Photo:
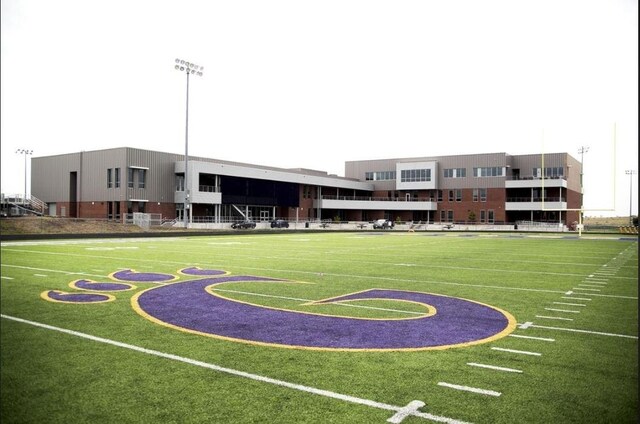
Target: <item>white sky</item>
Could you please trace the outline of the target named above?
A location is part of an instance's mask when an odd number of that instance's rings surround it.
[[[637,0],[432,0],[403,1],[353,0],[293,1],[37,0],[1,0],[1,190],[7,194],[24,192],[24,156],[15,153],[18,148],[34,149],[33,157],[125,146],[184,154],[186,76],[173,68],[176,57],[204,66],[204,76],[190,78],[189,155],[287,168],[310,168],[344,176],[344,161],[497,152],[513,154],[567,152],[580,160],[579,147],[590,147],[584,158],[586,215],[629,215],[630,179],[625,170],[638,170],[638,4]],[[633,214],[637,214],[638,178],[633,176]]]

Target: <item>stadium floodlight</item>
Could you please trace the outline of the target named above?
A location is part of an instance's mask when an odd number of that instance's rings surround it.
[[[637,172],[636,170],[625,170],[625,174],[630,176],[630,214],[629,212],[630,219],[630,225],[634,226],[633,225],[633,221],[632,208],[633,205],[632,198],[633,191],[632,190],[633,175],[638,173]]]
[[[584,210],[584,185],[583,181],[584,169],[584,153],[586,153],[590,150],[588,146],[581,146],[577,152],[581,154],[580,167],[580,178],[581,200],[579,215],[580,228],[582,227],[583,218]],[[581,228],[579,230],[579,235],[581,232]]]
[[[16,154],[20,154],[24,155],[24,196],[22,202],[24,207],[25,203],[26,205],[27,195],[27,155],[31,155],[33,154],[33,150],[20,148],[16,150]]]
[[[185,139],[185,156],[184,187],[185,195],[184,200],[183,217],[185,225],[185,229],[189,227],[189,223],[192,215],[189,202],[190,202],[190,194],[188,182],[188,123],[189,101],[189,76],[192,74],[198,76],[202,76],[203,74],[204,67],[185,61],[186,60],[176,58],[175,61],[174,69],[186,73],[186,116]]]

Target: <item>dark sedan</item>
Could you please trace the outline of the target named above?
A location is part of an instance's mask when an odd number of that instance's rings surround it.
[[[236,229],[252,229],[256,228],[256,224],[255,222],[246,220],[246,221],[235,222],[231,224],[231,228]]]
[[[271,228],[289,228],[289,222],[281,219],[278,219],[271,221]]]

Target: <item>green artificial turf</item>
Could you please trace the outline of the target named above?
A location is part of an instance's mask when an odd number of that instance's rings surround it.
[[[216,236],[2,243],[0,344],[1,418],[3,423],[58,422],[207,423],[384,423],[396,412],[239,376],[159,356],[155,352],[399,408],[416,399],[426,404],[419,411],[455,421],[482,423],[613,423],[636,422],[638,401],[638,271],[637,240],[613,237],[511,236],[507,234],[441,233],[289,233]],[[217,295],[254,305],[317,314],[387,320],[401,319],[430,311],[425,305],[391,300],[366,300],[318,305],[312,302],[375,288],[423,292],[466,299],[495,307],[512,315],[519,325],[510,335],[484,343],[441,350],[393,351],[340,351],[286,348],[239,342],[182,331],[148,320],[136,312],[131,302],[136,294],[159,284],[135,282],[132,290],[111,293],[116,300],[94,304],[71,304],[47,301],[40,296],[49,290],[80,293],[69,285],[80,278],[109,283],[112,272],[124,269],[175,275],[180,282],[195,279],[177,272],[191,266],[227,271],[231,275],[248,275],[284,279],[281,283],[243,282],[222,284],[212,289]],[[498,397],[439,386],[441,382],[501,393]],[[71,334],[18,321],[13,318],[78,332]],[[125,344],[120,346],[85,338],[83,334]],[[402,423],[428,422],[423,417],[407,416]],[[490,365],[521,372],[500,371],[468,364]],[[147,349],[146,353],[126,346]]]

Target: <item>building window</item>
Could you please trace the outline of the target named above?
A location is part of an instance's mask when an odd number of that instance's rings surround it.
[[[443,191],[441,190],[437,190],[437,202],[442,202],[443,200]]]
[[[456,191],[455,189],[456,202],[461,202],[462,200],[462,191],[461,189],[457,189]]]
[[[145,188],[146,176],[146,170],[144,169],[139,169],[138,172],[138,188],[144,189]]]
[[[448,200],[449,202],[453,202],[454,200],[454,190],[448,190]]]
[[[494,211],[492,210],[488,210],[487,218],[487,222],[491,224],[495,223],[494,222]]]
[[[365,172],[365,180],[368,181],[382,181],[395,180],[396,178],[396,172],[394,171],[378,171],[376,172]]]
[[[483,189],[479,189],[480,199],[481,202],[486,202],[487,200],[487,189],[485,188],[481,188]]]
[[[427,182],[431,181],[431,169],[407,169],[401,171],[401,182]]]
[[[559,178],[563,177],[563,167],[545,167],[544,170],[544,178]],[[533,168],[532,174],[534,178],[542,178],[542,168]]]
[[[303,198],[306,199],[310,199],[311,197],[311,186],[307,185],[304,185],[303,188]]]
[[[453,168],[449,169],[444,169],[444,178],[462,178],[466,177],[466,168]]]
[[[486,219],[486,211],[484,210],[480,210],[480,223],[485,223]]]
[[[114,169],[115,173],[115,188],[119,188],[120,186],[120,168],[116,168]]]
[[[504,176],[504,167],[473,167],[473,175],[476,177],[499,177]]]
[[[441,210],[440,213],[440,221],[442,222],[446,222],[446,212],[445,210]]]
[[[184,191],[184,175],[176,175],[176,191],[180,191],[178,192]]]
[[[113,188],[113,171],[110,167],[108,170],[107,168],[107,188]]]
[[[473,189],[472,196],[472,201],[474,202],[478,202],[479,197],[479,193],[478,189]]]
[[[128,168],[128,172],[127,183],[128,188],[133,188],[134,186],[134,169],[130,168]]]
[[[454,211],[452,210],[448,210],[447,213],[447,221],[450,222],[454,222]]]

